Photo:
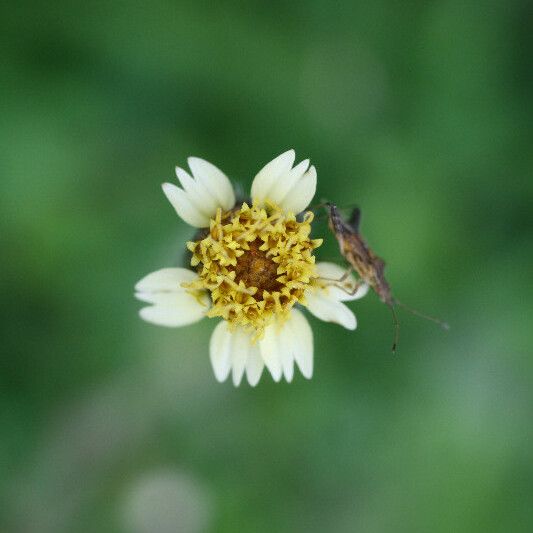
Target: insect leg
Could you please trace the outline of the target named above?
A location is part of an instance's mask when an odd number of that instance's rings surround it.
[[[353,266],[349,266],[345,272],[340,278],[336,279],[332,278],[321,277],[317,278],[322,281],[327,281],[331,282],[328,286],[333,286],[338,288],[350,296],[353,296],[366,281],[360,278],[356,280],[354,284],[343,284],[353,270]]]
[[[399,330],[400,326],[394,307],[395,306],[391,304],[389,307],[391,311],[393,320],[394,334],[394,338],[392,348],[392,353],[395,354],[398,343],[399,337]]]
[[[349,266],[343,275],[339,278],[333,278],[321,277],[321,276],[317,279],[324,281],[329,281],[337,283],[343,283],[348,277],[351,273],[353,269],[353,266]]]
[[[337,284],[333,284],[333,286],[337,287],[348,295],[351,296],[355,295],[356,293],[364,283],[365,283],[363,279],[358,279],[355,283],[354,285],[349,288],[344,285]]]
[[[361,211],[359,207],[355,207],[352,212],[347,224],[357,233],[359,232],[359,228],[361,217]]]

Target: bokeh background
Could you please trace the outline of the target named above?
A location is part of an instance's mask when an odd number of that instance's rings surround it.
[[[0,9],[0,164],[1,250],[0,531],[8,533],[117,532],[487,532],[533,531],[533,371],[531,321],[531,263],[533,259],[532,44],[531,4],[525,1],[341,2],[153,2],[5,2]],[[140,277],[158,268],[180,264],[190,229],[178,219],[161,192],[159,183],[172,179],[174,166],[193,154],[213,161],[246,190],[260,166],[291,146],[318,166],[318,197],[363,207],[363,233],[388,264],[388,276],[397,296],[413,306],[449,320],[450,332],[399,311],[402,324],[399,354],[391,356],[392,327],[389,312],[373,294],[352,305],[360,324],[355,333],[310,318],[315,334],[315,375],[310,382],[297,375],[292,384],[274,384],[266,373],[256,389],[216,383],[208,359],[208,341],[214,320],[183,329],[158,328],[139,321],[132,287]],[[332,239],[320,250],[322,259],[341,260]],[[316,225],[315,235],[329,237],[323,220]]]

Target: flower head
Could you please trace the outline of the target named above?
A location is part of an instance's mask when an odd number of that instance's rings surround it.
[[[364,296],[369,288],[363,285],[351,295],[346,287],[355,286],[355,280],[336,265],[329,263],[315,263],[314,251],[323,241],[311,238],[312,211],[303,212],[314,195],[316,187],[316,169],[306,159],[294,167],[295,154],[291,149],[267,164],[255,177],[251,191],[251,202],[236,203],[234,191],[228,178],[216,166],[197,158],[188,158],[191,175],[179,167],[175,170],[182,189],[168,182],[163,185],[164,192],[180,217],[189,224],[202,230],[186,245],[191,253],[191,269],[167,268],[148,275],[136,285],[137,297],[151,305],[140,310],[140,315],[145,320],[162,326],[181,326],[195,322],[205,316],[222,318],[211,336],[210,356],[216,379],[224,381],[231,371],[234,384],[238,386],[245,372],[250,385],[257,384],[265,365],[276,382],[284,376],[287,381],[292,381],[295,361],[304,376],[310,379],[313,369],[313,339],[309,323],[295,305],[306,306],[319,319],[338,323],[349,329],[356,329],[355,315],[341,302]]]
[[[223,220],[222,210],[218,208],[215,218],[210,221],[209,233],[199,240],[187,243],[192,255],[191,266],[198,266],[198,279],[187,286],[192,289],[211,291],[212,308],[206,313],[208,317],[220,317],[252,334],[255,339],[262,337],[265,329],[276,316],[278,320],[285,320],[295,303],[305,303],[304,294],[312,279],[317,277],[313,251],[322,241],[310,239],[312,213],[308,212],[300,223],[293,214],[285,215],[280,208],[271,204],[264,207],[243,203],[241,207],[228,212]]]

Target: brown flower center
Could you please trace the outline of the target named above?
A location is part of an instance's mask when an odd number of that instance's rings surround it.
[[[277,272],[278,266],[271,258],[267,256],[266,252],[259,249],[263,242],[257,239],[249,243],[249,250],[244,254],[237,258],[237,264],[235,268],[235,283],[242,281],[248,287],[258,287],[258,296],[262,295],[264,291],[272,292],[276,291],[280,291],[283,285],[276,279],[278,276]]]

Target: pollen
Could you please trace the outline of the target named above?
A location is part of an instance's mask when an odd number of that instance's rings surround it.
[[[261,338],[265,327],[275,318],[284,320],[296,303],[305,304],[304,292],[318,276],[315,265],[314,249],[322,244],[322,239],[310,239],[313,212],[306,212],[300,222],[292,213],[283,213],[276,205],[268,204],[264,207],[243,203],[241,207],[225,212],[219,209],[211,221],[207,234],[199,240],[186,244],[192,254],[191,265],[197,269],[199,276],[198,280],[183,285],[193,293],[205,289],[211,294],[212,306],[206,315],[210,317],[221,317],[233,325],[237,325],[254,334],[255,339]]]

